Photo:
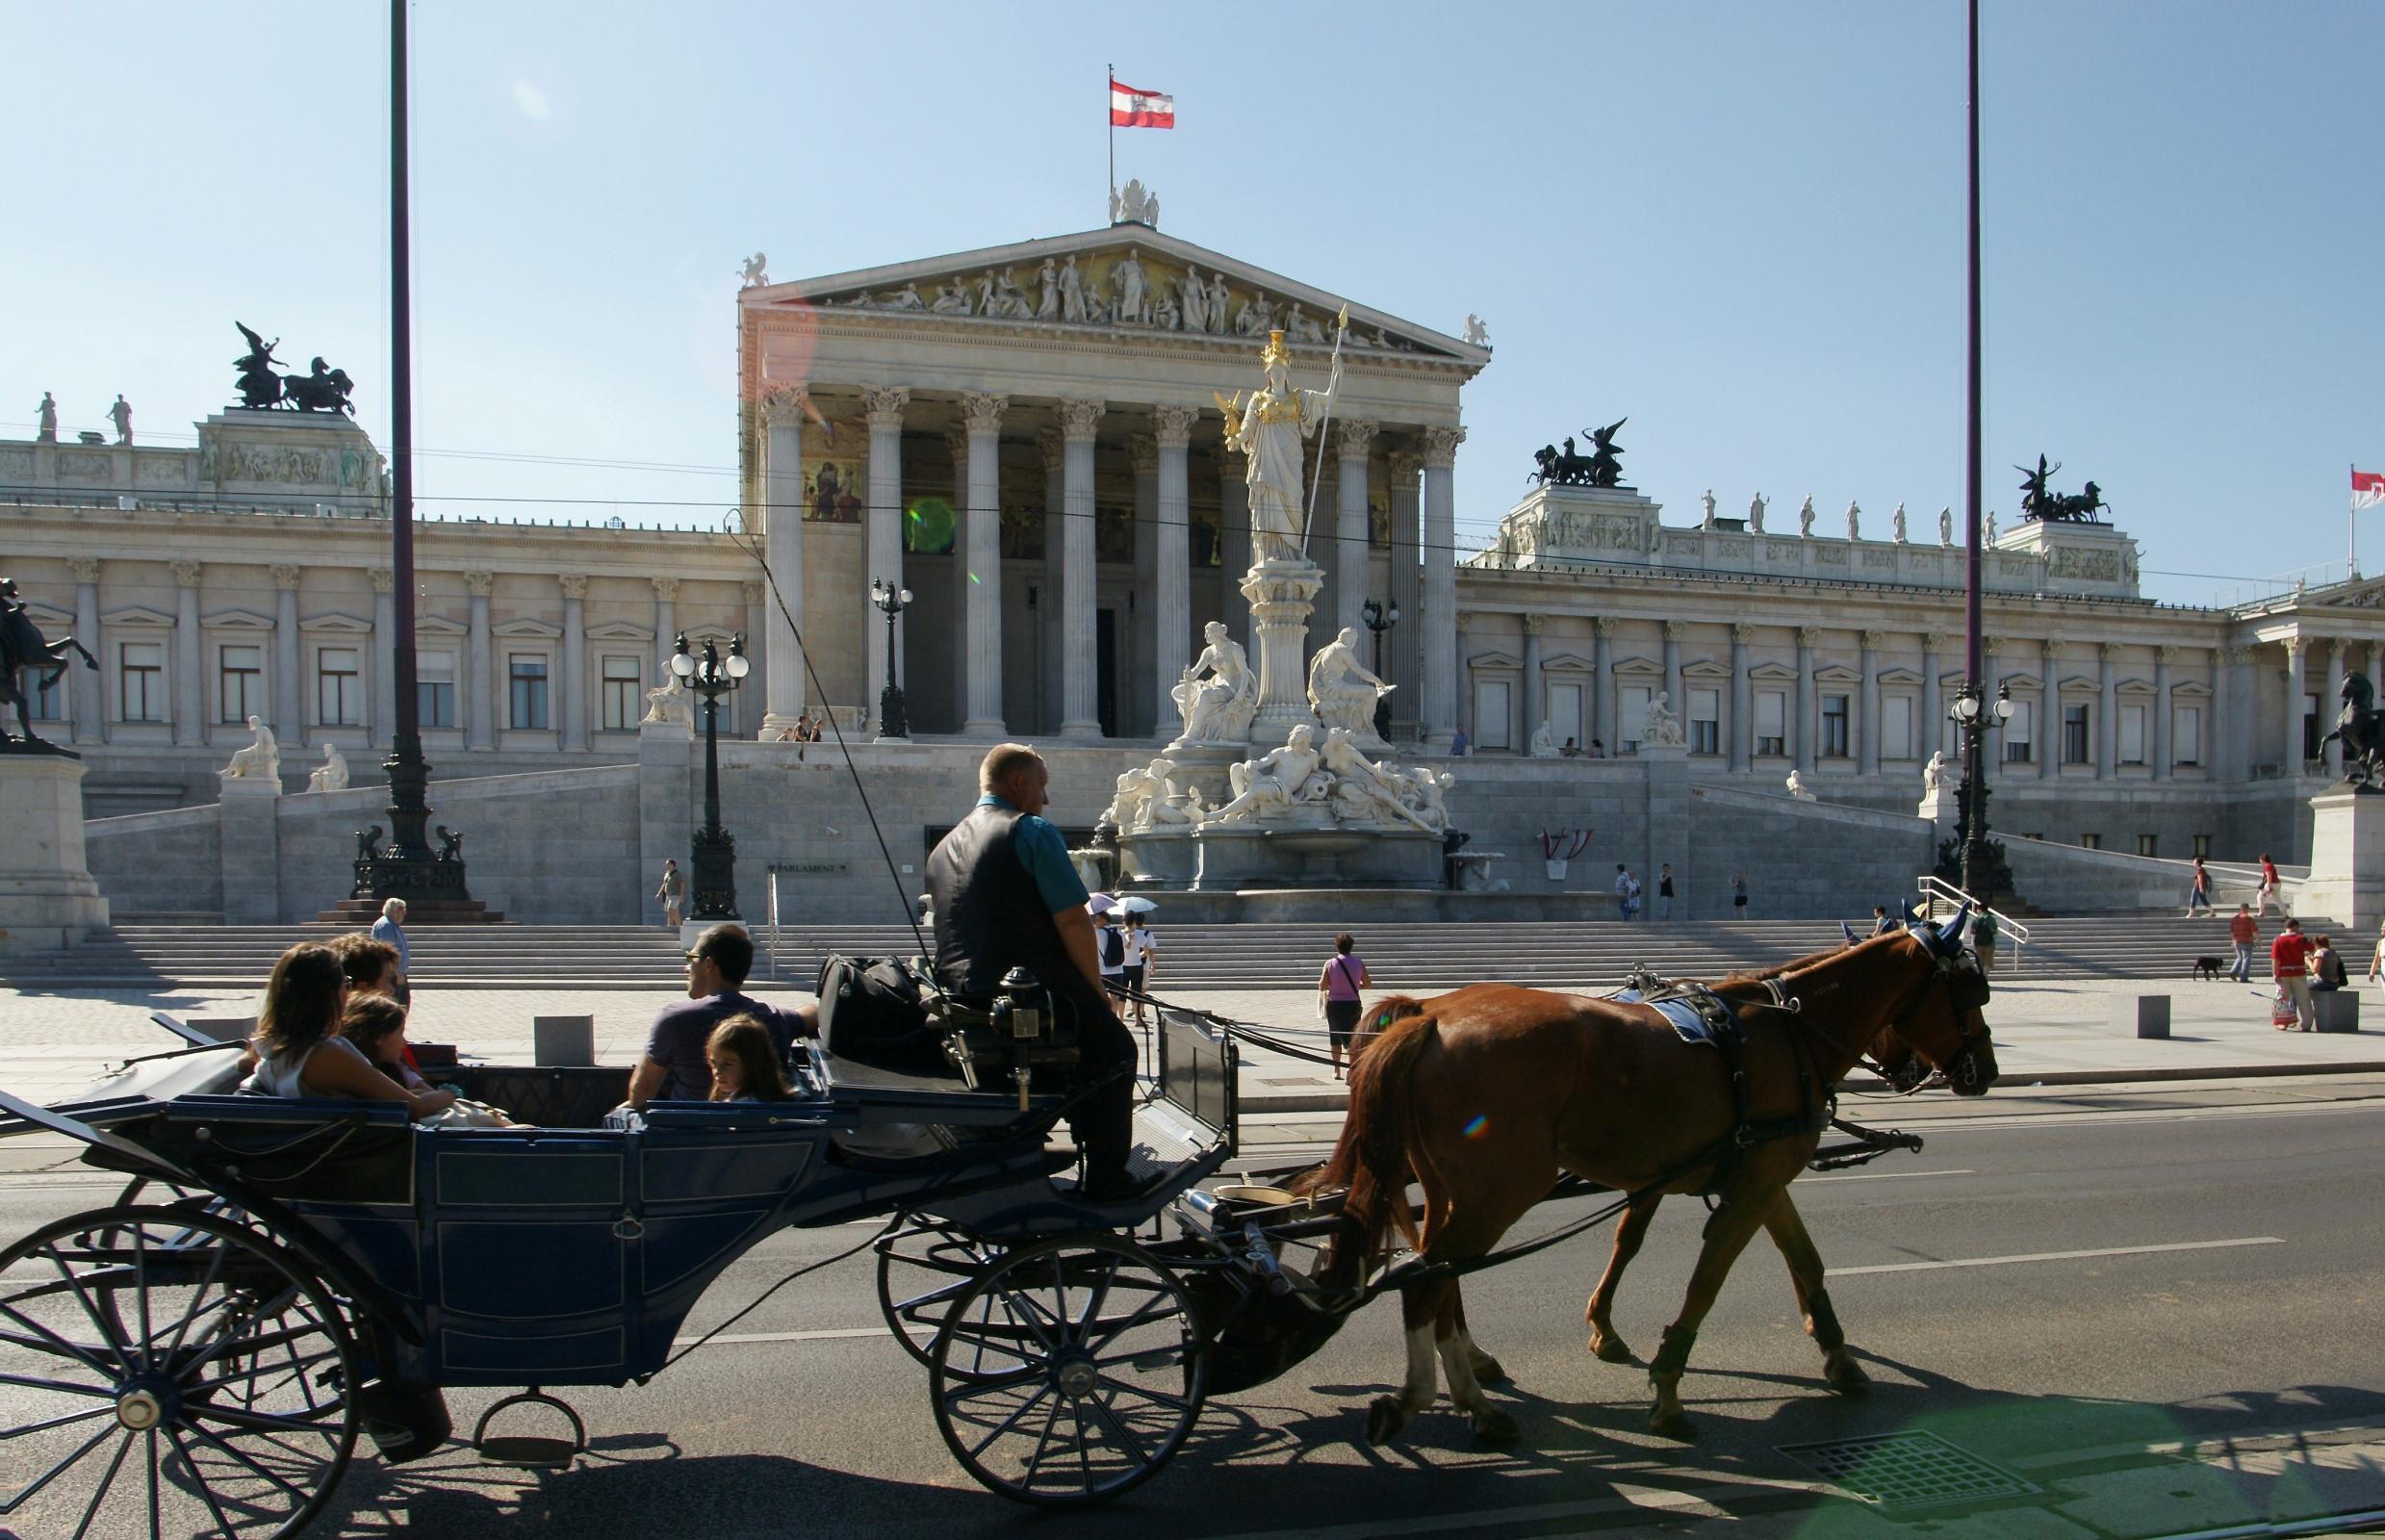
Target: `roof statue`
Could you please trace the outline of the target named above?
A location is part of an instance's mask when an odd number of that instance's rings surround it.
[[[740,269],[741,288],[754,288],[767,286],[770,282],[766,268],[766,254],[758,250],[741,263]]]
[[[1470,312],[1465,319],[1463,340],[1471,345],[1487,347],[1492,346],[1486,324],[1477,314]]]
[[[267,344],[258,333],[236,321],[235,324],[248,344],[248,351],[234,361],[243,406],[257,411],[284,405],[301,412],[327,411],[354,416],[350,397],[352,382],[343,370],[327,368],[321,356],[314,357],[308,374],[275,373],[272,367],[279,362],[273,354],[280,339]]]
[[[2052,491],[2049,485],[2050,475],[2062,469],[2060,462],[2049,463],[2047,457],[2041,453],[2034,473],[2027,466],[2014,466],[2025,475],[2020,489],[2023,494],[2021,506],[2023,519],[2033,521],[2096,523],[2094,516],[2099,509],[2108,508],[2095,482],[2088,480],[2081,494],[2065,495]]]
[[[1129,222],[1142,224],[1156,229],[1159,224],[1159,199],[1138,179],[1130,179],[1123,189],[1114,192],[1111,196],[1111,219],[1114,224]]]
[[[1609,488],[1620,486],[1620,449],[1612,440],[1628,418],[1603,428],[1586,430],[1584,435],[1592,441],[1592,452],[1587,455],[1577,453],[1575,437],[1564,438],[1562,450],[1552,444],[1534,453],[1537,469],[1526,477],[1544,486],[1554,485]]]

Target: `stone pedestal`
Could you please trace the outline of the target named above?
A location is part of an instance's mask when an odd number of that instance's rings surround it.
[[[1239,586],[1250,603],[1258,654],[1259,705],[1251,732],[1251,743],[1269,750],[1283,743],[1293,725],[1317,722],[1305,693],[1305,633],[1315,596],[1322,586],[1323,574],[1317,565],[1299,557],[1270,557],[1254,564]]]
[[[1946,828],[1957,815],[1957,799],[1951,783],[1942,783],[1936,788],[1926,790],[1917,807],[1917,815],[1931,822],[1935,830]]]
[[[80,761],[64,755],[0,754],[0,828],[9,832],[4,845],[0,845],[0,955],[69,948],[80,944],[109,925],[109,909],[86,864],[80,785],[85,770]]]
[[[697,788],[692,784],[693,763],[692,728],[683,721],[659,721],[640,724],[638,745],[638,794],[639,873],[642,916],[647,923],[660,925],[667,918],[660,899],[652,896],[658,886],[665,860],[678,860],[683,879],[692,884],[692,846]]]
[[[2294,912],[2306,921],[2321,915],[2360,936],[2374,935],[2385,916],[2385,792],[2340,783],[2312,798],[2313,819],[2310,872],[2294,899]]]
[[[1205,806],[1214,809],[1232,797],[1230,767],[1252,757],[1249,746],[1190,745],[1170,744],[1164,754],[1174,769],[1168,780],[1187,790],[1197,788]]]
[[[226,777],[221,780],[218,842],[223,922],[232,925],[272,925],[281,923],[277,813],[281,791],[277,777]]]

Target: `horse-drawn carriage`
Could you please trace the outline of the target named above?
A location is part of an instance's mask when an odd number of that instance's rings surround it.
[[[83,1142],[86,1162],[130,1178],[115,1203],[47,1223],[0,1252],[0,1513],[23,1534],[289,1535],[330,1502],[361,1431],[392,1464],[431,1453],[450,1437],[446,1387],[510,1387],[466,1441],[499,1464],[563,1466],[585,1446],[578,1419],[549,1388],[645,1382],[692,1348],[680,1328],[708,1283],[771,1233],[876,1217],[880,1305],[898,1341],[928,1369],[932,1415],[957,1461],[989,1490],[1028,1503],[1072,1506],[1116,1497],[1168,1463],[1213,1395],[1265,1383],[1319,1349],[1361,1303],[1398,1289],[1408,1313],[1409,1385],[1377,1402],[1370,1432],[1388,1438],[1431,1398],[1435,1340],[1456,1399],[1487,1438],[1505,1422],[1479,1399],[1497,1367],[1465,1337],[1457,1276],[1492,1262],[1501,1223],[1454,1245],[1436,1229],[1488,1201],[1524,1211],[1552,1193],[1608,1189],[1639,1223],[1665,1192],[1714,1191],[1761,1219],[1830,1122],[1830,1090],[1860,1050],[1895,1031],[1932,1065],[1983,1091],[1994,1070],[1959,943],[1880,941],[1794,974],[1725,983],[1698,997],[1723,1014],[1769,1012],[1785,1024],[1731,1060],[1733,1114],[1704,1131],[1683,1107],[1641,1109],[1665,1120],[1624,1179],[1546,1163],[1553,1142],[1517,1116],[1473,1145],[1480,1157],[1456,1185],[1422,1133],[1386,1138],[1384,1121],[1426,1107],[1386,1065],[1417,1066],[1471,1033],[1517,1034],[1519,1007],[1589,1017],[1599,1031],[1642,1032],[1648,1010],[1490,987],[1392,1009],[1353,1085],[1353,1115],[1332,1168],[1305,1190],[1213,1183],[1236,1150],[1235,1036],[1190,1012],[1161,1012],[1153,1092],[1135,1113],[1136,1200],[1085,1201],[1045,1142],[1071,1100],[1034,1091],[1033,1068],[1053,1062],[1058,1028],[1025,997],[929,1004],[955,1079],[924,1075],[840,1034],[831,1010],[787,1103],[654,1102],[642,1115],[615,1114],[627,1072],[483,1066],[457,1071],[463,1093],[508,1105],[537,1126],[426,1129],[391,1105],[237,1094],[238,1049],[158,1016],[188,1040],[52,1108],[0,1094],[0,1135],[48,1129]],[[1799,1291],[1826,1355],[1845,1357],[1814,1261]],[[1413,1257],[1394,1258],[1387,1232],[1411,1226],[1406,1162],[1425,1184],[1424,1224]],[[568,1439],[509,1434],[500,1424],[538,1413],[569,1422]],[[1696,1330],[1655,1359],[1661,1414]],[[1835,1003],[1799,1023],[1799,980]],[[1432,1073],[1437,1094],[1464,1093],[1464,1064]],[[1511,1167],[1505,1195],[1467,1187]],[[1538,1097],[1558,1076],[1521,1083]]]

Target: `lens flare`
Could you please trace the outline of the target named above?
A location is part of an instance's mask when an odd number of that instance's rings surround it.
[[[1463,1126],[1462,1133],[1467,1139],[1480,1139],[1487,1131],[1490,1124],[1486,1115],[1478,1115]]]

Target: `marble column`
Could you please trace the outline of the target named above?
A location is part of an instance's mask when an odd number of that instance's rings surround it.
[[[738,705],[739,698],[760,700],[766,707],[769,665],[767,657],[753,660],[753,638],[765,635],[776,606],[765,582],[748,581],[741,585],[745,613],[744,636],[747,640],[750,668],[745,685],[724,700],[725,716],[724,731],[736,732],[745,715],[754,711],[754,707]],[[800,657],[794,666],[801,667]]]
[[[1943,632],[1924,632],[1921,664],[1923,676],[1918,720],[1913,724],[1915,756],[1926,762],[1932,754],[1941,752],[1946,733],[1944,710],[1939,678],[1941,651],[1947,639]],[[1994,692],[1989,681],[1981,681],[1988,703],[1992,706]],[[1959,769],[1954,779],[1960,780]]]
[[[395,728],[396,701],[395,656],[396,617],[395,570],[375,566],[369,573],[374,593],[372,653],[372,691],[369,724],[369,740],[381,750],[391,749]]]
[[[951,503],[955,522],[954,540],[949,565],[953,585],[950,597],[950,611],[944,618],[944,654],[950,658],[949,704],[950,719],[957,726],[965,722],[969,708],[969,663],[962,654],[969,639],[967,588],[973,572],[970,505],[969,433],[963,423],[957,421],[947,425],[942,436],[953,462]],[[909,671],[906,644],[904,672],[914,733],[924,729],[918,707],[924,696],[924,682],[914,681]],[[933,656],[936,646],[923,629],[923,640]],[[903,624],[907,633],[913,623],[908,619]]]
[[[295,748],[305,744],[298,593],[302,568],[292,564],[274,564],[269,569],[276,588],[275,641],[273,668],[273,727],[281,741]]]
[[[1188,406],[1158,406],[1152,411],[1158,454],[1157,517],[1151,528],[1155,537],[1154,646],[1149,673],[1154,688],[1155,732],[1164,739],[1175,736],[1171,692],[1191,660],[1190,531],[1189,438],[1198,411]]]
[[[2116,684],[2116,667],[2119,644],[2107,642],[2099,645],[2097,718],[2094,731],[2095,775],[2098,780],[2116,779],[2117,770],[2116,754],[2118,703]]]
[[[101,743],[106,737],[104,676],[99,669],[84,668],[79,659],[69,671],[69,708],[72,714],[72,739],[78,743]],[[84,556],[67,557],[70,572],[76,582],[75,634],[101,661],[102,670],[107,666],[98,600],[99,558]]]
[[[172,742],[177,745],[193,745],[206,743],[203,679],[203,658],[198,592],[201,576],[201,562],[182,558],[168,564],[176,585],[177,617],[175,622],[172,692]],[[376,641],[386,636],[376,629]]]
[[[676,627],[676,596],[680,580],[675,578],[654,577],[650,579],[654,597],[654,626],[656,652],[651,677],[644,682],[650,687],[666,683],[670,678],[670,660],[675,651]]]
[[[2058,639],[2049,638],[2042,645],[2040,679],[2043,721],[2039,729],[2039,773],[2040,779],[2054,779],[2059,775],[2063,742],[2063,719],[2060,674],[2064,644]]]
[[[1795,767],[1803,773],[1814,770],[1817,725],[1812,650],[1821,633],[1815,628],[1800,628],[1797,632],[1797,673],[1795,704],[1795,739],[1793,749]]]
[[[1729,736],[1729,769],[1742,773],[1750,771],[1752,759],[1752,689],[1748,647],[1752,627],[1734,622],[1730,628],[1731,643],[1731,680]]]
[[[999,430],[1008,397],[969,391],[962,398],[967,436],[968,545],[965,576],[967,633],[967,709],[962,732],[970,736],[1000,739],[1006,735],[1003,703],[1003,600],[999,471]]]
[[[1218,454],[1219,503],[1220,566],[1221,572],[1219,619],[1227,625],[1230,633],[1247,648],[1255,644],[1247,597],[1241,590],[1241,581],[1252,561],[1250,523],[1247,500],[1247,463],[1244,455],[1220,446]],[[1412,700],[1407,706],[1412,716],[1417,707]]]
[[[1150,664],[1155,652],[1157,605],[1159,460],[1156,439],[1146,434],[1136,434],[1127,441],[1133,494],[1133,582],[1117,637],[1119,648],[1116,674],[1119,693],[1118,736],[1131,738],[1146,735],[1157,729],[1156,698],[1151,691]]]
[[[1620,752],[1617,732],[1618,705],[1612,666],[1611,639],[1615,626],[1613,618],[1601,616],[1593,620],[1594,738],[1603,743],[1609,756]]]
[[[1362,604],[1369,594],[1371,572],[1368,498],[1370,446],[1379,427],[1375,422],[1359,420],[1341,423],[1334,427],[1338,460],[1336,536],[1331,575],[1335,629],[1357,629],[1363,638]]]
[[[1043,570],[1035,619],[1039,639],[1037,732],[1049,733],[1059,732],[1063,692],[1063,619],[1066,585],[1064,497],[1065,446],[1060,430],[1046,427],[1036,435],[1044,473],[1042,538],[1043,542]]]
[[[1859,665],[1860,679],[1859,720],[1857,725],[1859,772],[1867,776],[1876,776],[1880,772],[1882,753],[1880,727],[1880,693],[1878,674],[1878,653],[1886,641],[1886,633],[1867,629],[1860,633]]]
[[[1689,713],[1682,686],[1680,656],[1680,638],[1686,629],[1686,623],[1676,620],[1662,622],[1662,651],[1663,686],[1668,706],[1686,729]]]
[[[2157,781],[2169,780],[2172,774],[2173,748],[2172,664],[2180,650],[2176,646],[2165,645],[2156,648],[2154,710],[2152,725],[2153,740],[2148,757],[2151,778]]]
[[[2325,688],[2320,703],[2321,719],[2330,721],[2340,700],[2346,674],[2346,654],[2348,644],[2339,639],[2322,643],[2326,656]],[[2340,739],[2327,743],[2322,751],[2326,779],[2332,782],[2343,776],[2342,744]]]
[[[2288,781],[2297,780],[2302,776],[2305,762],[2304,740],[2305,696],[2307,692],[2307,673],[2306,654],[2309,639],[2297,635],[2286,639],[2286,691],[2284,705],[2284,727],[2281,761]]]
[[[1391,698],[1392,737],[1398,741],[1411,741],[1416,734],[1423,631],[1421,625],[1420,508],[1418,477],[1423,459],[1415,451],[1394,449],[1388,456],[1391,532],[1390,554],[1390,596],[1402,620],[1390,633],[1387,659],[1390,680],[1397,687]]]
[[[1457,658],[1453,624],[1456,608],[1453,460],[1455,449],[1465,437],[1464,427],[1451,426],[1423,429],[1423,517],[1422,603],[1417,622],[1423,637],[1422,728],[1426,748],[1446,752],[1456,722]]]
[[[1097,425],[1106,409],[1102,401],[1064,400],[1060,404],[1064,446],[1064,592],[1063,598],[1063,716],[1060,735],[1069,738],[1100,737],[1102,732],[1097,713],[1094,495],[1094,453]]]
[[[1545,713],[1545,685],[1542,674],[1541,639],[1545,626],[1545,615],[1526,612],[1520,617],[1522,629],[1522,678],[1520,682],[1521,732],[1519,752],[1528,754]]]
[[[496,704],[503,688],[495,674],[490,608],[493,574],[486,572],[468,572],[464,575],[469,597],[466,694],[467,747],[474,750],[492,750],[495,745]]]
[[[557,578],[565,599],[560,677],[560,745],[566,751],[585,752],[590,745],[584,604],[588,579],[584,575],[563,575]]]
[[[794,723],[806,707],[807,682],[794,631],[805,620],[803,423],[808,396],[802,388],[782,386],[769,391],[760,401],[762,451],[759,481],[764,503],[762,528],[765,564],[788,612],[783,618],[772,604],[761,650],[764,663],[764,715],[758,735],[768,739]],[[873,553],[881,521],[892,526],[898,510],[890,502],[882,509],[877,494],[878,454],[872,452],[869,518]],[[866,650],[872,664],[872,703],[883,671],[876,649]]]

